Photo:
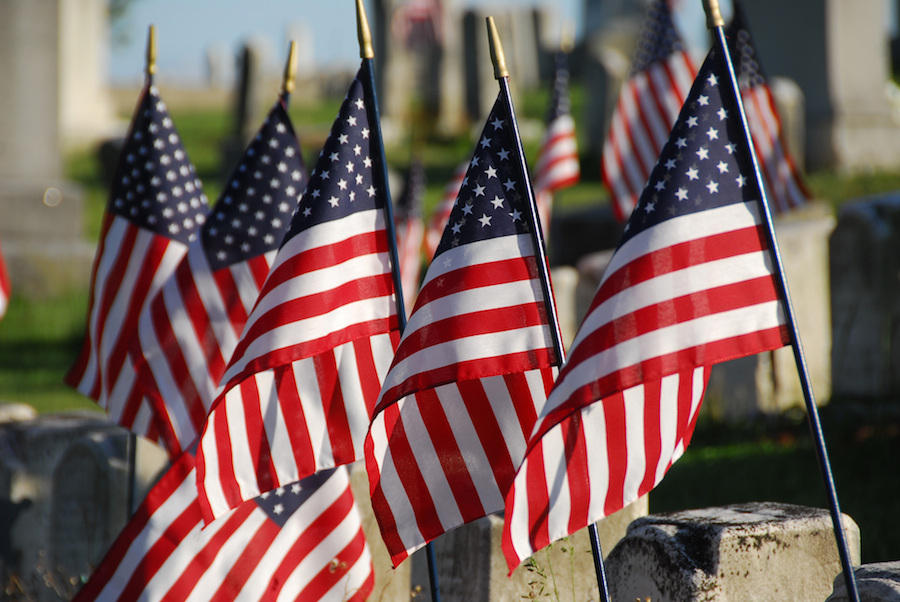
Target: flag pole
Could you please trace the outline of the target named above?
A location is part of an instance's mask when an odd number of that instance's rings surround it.
[[[290,43],[288,58],[285,65],[285,69],[283,75],[281,94],[282,100],[286,108],[289,103],[291,94],[294,92],[296,86],[297,52],[297,47],[296,42],[292,40]]]
[[[391,197],[388,182],[388,176],[377,100],[374,71],[374,52],[371,33],[362,0],[356,0],[356,6],[358,37],[362,62],[363,78],[362,84],[367,96],[366,109],[373,137],[373,142],[377,149],[374,160],[380,173],[385,193],[384,213],[388,238],[399,330],[401,334],[405,329],[407,322],[399,264],[399,257]],[[432,543],[428,542],[425,547],[432,602],[440,602],[440,590],[435,553]]]
[[[703,0],[707,18],[707,25],[714,33],[716,51],[722,55],[728,74],[731,100],[737,109],[744,134],[742,141],[751,160],[756,185],[766,229],[767,240],[772,251],[773,265],[776,271],[778,283],[785,309],[785,318],[804,397],[819,464],[825,483],[836,540],[849,599],[853,602],[859,602],[856,580],[849,553],[835,486],[821,425],[792,304],[767,198],[762,182],[761,173],[745,113],[738,83],[724,33],[724,21],[720,13],[718,0]]]
[[[506,64],[505,57],[493,17],[486,17],[489,40],[490,52],[494,68],[494,76],[498,81],[511,123],[513,138],[519,160],[519,167],[525,187],[527,199],[530,210],[530,230],[535,251],[541,284],[553,337],[554,349],[560,366],[565,362],[565,355],[554,296],[551,290],[545,241],[540,220],[538,214],[536,201],[518,130],[517,122],[509,88],[509,74]],[[595,522],[588,526],[598,587],[603,602],[610,602],[607,579],[600,545],[599,534]]]

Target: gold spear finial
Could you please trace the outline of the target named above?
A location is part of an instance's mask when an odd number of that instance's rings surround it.
[[[357,13],[358,35],[360,47],[360,58],[365,59],[370,59],[374,58],[374,52],[371,34],[364,9],[363,0],[357,0],[356,4],[357,8]]]
[[[293,93],[296,83],[297,57],[297,46],[295,41],[290,41],[289,55],[285,67],[283,78],[282,93],[287,94]]]
[[[493,17],[489,15],[486,19],[490,44],[490,55],[493,63],[495,79],[499,79],[510,76],[506,66],[505,57]]]
[[[155,26],[151,24],[149,27],[148,33],[146,57],[146,73],[148,77],[153,76],[156,72],[156,58],[157,54],[156,47],[156,35]]]
[[[567,19],[563,23],[561,31],[560,44],[560,49],[563,53],[567,54],[571,53],[574,47],[574,27],[571,21]]]
[[[723,19],[720,11],[719,0],[702,0],[707,17],[707,25],[708,29],[713,29],[717,27],[724,27],[724,19]]]

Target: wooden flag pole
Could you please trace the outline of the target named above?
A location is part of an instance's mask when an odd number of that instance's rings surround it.
[[[152,23],[148,29],[148,34],[146,50],[146,64],[145,71],[147,79],[152,83],[153,78],[156,72],[156,58],[157,54],[156,43],[156,32],[155,27]]]
[[[808,416],[820,467],[825,483],[837,545],[849,598],[854,602],[859,602],[856,580],[849,553],[835,486],[819,417],[793,308],[766,194],[762,181],[761,173],[745,113],[738,83],[724,33],[724,21],[720,13],[718,0],[703,0],[709,29],[713,30],[715,51],[721,54],[728,73],[729,83],[728,87],[733,104],[737,109],[744,134],[742,141],[751,160],[755,181],[766,228],[766,236],[771,249],[779,287],[785,308],[785,318],[803,392]]]
[[[291,94],[294,92],[296,85],[297,53],[297,46],[295,41],[291,41],[282,81],[281,97],[286,107],[289,103]]]
[[[553,336],[554,349],[561,367],[565,360],[565,353],[556,308],[555,299],[550,284],[546,248],[534,193],[519,133],[508,82],[509,75],[499,36],[493,18],[489,16],[486,19],[495,77],[498,81],[511,123],[513,138],[519,160],[519,168],[525,187],[527,199],[530,209],[531,233],[536,252],[537,265],[540,275],[541,284]],[[593,522],[589,527],[589,532],[598,588],[604,602],[610,602],[608,586],[597,527]]]
[[[388,182],[388,175],[381,129],[375,82],[373,61],[374,53],[371,34],[362,0],[356,0],[358,35],[364,77],[362,82],[366,95],[366,109],[372,131],[373,141],[377,147],[374,159],[376,163],[376,170],[380,170],[385,196],[385,214],[386,228],[389,239],[389,249],[392,267],[392,275],[395,292],[396,308],[400,333],[405,330],[407,322],[399,265],[399,257],[392,205]],[[435,555],[433,546],[430,541],[425,548],[430,584],[431,602],[440,602],[440,590]]]

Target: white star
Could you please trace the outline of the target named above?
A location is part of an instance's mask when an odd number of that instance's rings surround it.
[[[356,107],[360,110],[364,109],[365,105],[363,100],[360,98],[355,101]]]
[[[704,147],[700,147],[696,152],[697,155],[699,159],[704,160],[708,158],[709,153],[708,149]]]
[[[478,166],[480,158],[476,155],[475,154],[470,162],[470,167],[473,167]]]
[[[686,123],[688,127],[692,128],[697,126],[698,125],[697,118],[696,116],[692,116],[688,118]]]
[[[462,210],[464,214],[468,215],[472,215],[473,205],[470,203],[465,204],[467,205],[462,206]]]
[[[352,127],[352,126],[356,126],[357,122],[357,118],[353,116],[349,116],[347,120],[348,125]]]
[[[740,189],[741,188],[744,187],[746,183],[746,179],[743,175],[739,175],[735,180]]]
[[[345,179],[341,179],[338,183],[339,188],[342,190],[346,190],[347,188],[348,183]]]
[[[305,207],[302,213],[304,215],[302,216],[308,217],[311,213],[311,208],[309,207]]]
[[[729,169],[728,170],[728,166],[724,161],[720,161],[717,165],[717,167],[720,173],[727,173]]]
[[[320,173],[322,174],[320,175],[321,179],[326,180],[330,178],[330,175],[329,170],[326,170]]]
[[[514,222],[517,221],[521,220],[521,215],[522,215],[520,211],[516,209],[513,210],[513,211],[509,213],[510,217],[512,218]]]
[[[682,187],[677,190],[675,194],[676,198],[680,201],[681,201],[685,200],[688,196],[688,194],[686,189]]]
[[[710,74],[710,75],[707,79],[708,83],[712,86],[716,86],[717,84],[717,79],[715,75],[714,74]]]
[[[354,170],[354,165],[352,161],[348,161],[346,165],[346,168],[348,172],[353,172]]]
[[[678,148],[683,148],[687,146],[687,143],[685,138],[678,138],[675,143]]]
[[[674,159],[670,158],[665,162],[664,167],[668,170],[669,170],[673,169],[676,165],[676,163]]]
[[[730,144],[725,145],[725,147],[727,151],[730,155],[733,154],[736,149],[734,144],[732,143],[728,143]]]
[[[319,198],[321,194],[320,190],[318,189],[316,189],[312,191],[311,196],[314,198]]]
[[[725,120],[727,117],[727,112],[724,108],[720,108],[717,114],[720,119],[721,120]]]
[[[710,180],[706,186],[710,193],[717,193],[718,191],[718,183],[714,181]]]
[[[366,156],[363,161],[365,167],[367,168],[371,168],[372,166],[372,161],[370,157]]]
[[[489,179],[495,177],[496,177],[496,169],[492,167],[494,166],[489,166],[488,169],[484,172]]]
[[[506,182],[503,183],[503,184],[507,191],[512,191],[515,187],[515,182],[508,178]]]
[[[698,104],[702,106],[708,106],[709,103],[708,96],[704,95],[702,95],[698,97]]]
[[[299,483],[294,482],[291,488],[291,492],[296,495],[300,493],[301,489]]]
[[[504,200],[499,197],[499,196],[495,195],[494,199],[490,201],[494,207],[494,208],[498,208],[502,207]]]
[[[480,142],[480,144],[482,148],[486,148],[490,146],[492,138],[484,137]]]
[[[506,150],[507,149],[503,149],[498,152],[499,157],[501,161],[506,160],[508,160],[510,151]]]
[[[361,154],[361,146],[357,144],[358,145],[355,145],[353,150],[355,155],[358,156]]]
[[[644,207],[645,212],[648,214],[652,213],[655,209],[655,203],[652,201],[648,201]]]
[[[348,143],[349,138],[347,134],[341,134],[338,138],[339,143],[343,145]]]
[[[279,162],[277,166],[277,170],[282,173],[286,173],[288,168],[287,169],[287,164],[282,161],[283,162]]]
[[[694,180],[698,179],[698,170],[693,167],[691,167],[685,174],[690,180]]]
[[[483,214],[481,218],[477,219],[481,224],[482,227],[485,227],[491,225],[491,217],[486,215],[487,214]]]
[[[717,139],[718,139],[718,130],[714,128],[710,127],[708,131],[707,132],[707,136],[708,136],[710,140]]]
[[[328,201],[331,205],[333,207],[337,207],[339,203],[339,199],[337,197],[333,196],[332,197],[328,199]]]
[[[502,129],[504,122],[497,117],[495,117],[494,121],[490,122],[492,126],[493,124],[494,130]]]
[[[333,162],[337,162],[339,158],[339,156],[337,152],[333,152],[329,155],[329,159]]]
[[[474,188],[474,193],[476,197],[480,196],[484,196],[485,187],[479,185]]]
[[[284,511],[284,507],[283,504],[278,503],[280,504],[276,504],[273,508],[273,512],[277,515],[281,515]]]
[[[459,234],[461,229],[462,225],[461,223],[456,223],[451,226],[451,231],[455,234]]]
[[[374,196],[376,193],[376,189],[373,187],[375,186],[370,185],[370,187],[366,190],[370,198]]]
[[[368,139],[369,138],[369,134],[370,132],[368,128],[364,128],[361,132],[362,136],[364,139]]]

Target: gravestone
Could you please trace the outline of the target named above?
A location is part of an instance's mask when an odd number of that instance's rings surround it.
[[[887,93],[887,83],[890,78],[889,49],[889,30],[885,3],[881,0],[798,0],[786,3],[779,0],[756,0],[743,4],[757,46],[770,76],[785,76],[797,82],[806,98],[806,163],[809,170],[832,169],[855,171],[876,168],[892,169],[900,165],[900,126],[893,120]]]
[[[751,503],[647,516],[632,522],[626,535],[609,555],[607,563],[611,598],[617,600],[643,600],[648,597],[655,602],[790,600],[794,602],[819,602],[831,594],[833,581],[841,572],[841,565],[835,540],[832,521],[828,510],[776,503]],[[851,563],[860,564],[860,535],[858,527],[850,517],[843,515],[842,521],[848,544]]]
[[[900,561],[864,564],[854,568],[860,602],[900,602]],[[824,602],[850,602],[844,575],[840,575],[835,578],[833,592]]]
[[[250,40],[243,44],[237,58],[237,77],[234,84],[232,115],[232,131],[223,144],[222,177],[227,178],[238,163],[252,137],[256,134],[259,124],[259,119],[264,110],[263,100],[265,89],[264,65],[266,53],[262,44]]]
[[[126,431],[95,412],[42,415],[34,419],[0,425],[0,517],[0,591],[40,602],[69,597],[78,587],[125,523],[129,510],[127,455],[130,437]],[[166,464],[166,455],[161,449],[141,438],[137,438],[134,500],[139,503]]]
[[[61,102],[63,92],[73,90],[68,80],[61,81],[59,74],[69,55],[59,45],[67,30],[60,21],[63,14],[60,0],[29,1],[25,0],[6,0],[0,3],[0,107],[0,239],[15,294],[27,296],[51,295],[88,283],[94,248],[82,241],[82,198],[80,189],[63,178],[61,151],[61,107],[74,108],[68,101]]]
[[[891,193],[862,199],[843,205],[838,213],[837,224],[830,240],[830,265],[833,344],[831,348],[833,377],[833,390],[835,397],[869,401],[896,397],[900,392],[900,330],[900,282],[896,276],[900,271],[900,195]]]

